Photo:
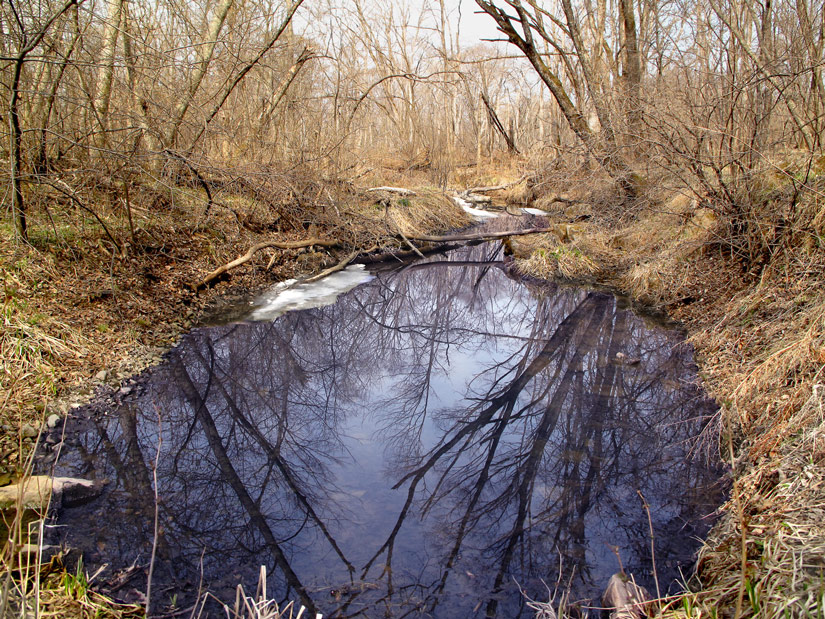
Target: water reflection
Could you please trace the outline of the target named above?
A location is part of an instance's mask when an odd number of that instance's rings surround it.
[[[688,453],[709,409],[697,388],[689,352],[672,332],[648,325],[602,293],[550,287],[531,288],[506,276],[496,243],[461,250],[385,274],[339,298],[336,305],[286,314],[274,322],[225,325],[191,332],[140,388],[72,434],[59,474],[111,479],[105,495],[88,507],[65,511],[56,534],[82,550],[89,570],[108,563],[101,580],[136,563],[145,567],[151,552],[154,516],[153,468],[158,448],[159,533],[155,571],[156,613],[176,594],[178,605],[192,602],[200,581],[221,599],[232,600],[238,581],[254,589],[259,564],[269,566],[269,590],[330,616],[516,616],[525,609],[516,582],[535,597],[546,597],[544,582],[564,581],[578,597],[596,596],[618,566],[613,546],[627,569],[644,578],[650,570],[650,535],[639,492],[651,506],[660,579],[669,583],[691,556],[693,541],[717,499],[709,489],[716,474]],[[145,585],[139,576],[119,592]]]

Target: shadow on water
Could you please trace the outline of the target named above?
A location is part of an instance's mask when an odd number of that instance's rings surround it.
[[[579,599],[596,598],[621,559],[625,568],[650,586],[650,533],[639,492],[650,504],[660,582],[666,587],[686,568],[719,498],[718,471],[691,452],[712,408],[698,388],[690,351],[675,333],[646,323],[605,294],[550,286],[530,287],[507,276],[496,243],[459,250],[386,273],[341,296],[335,305],[287,313],[275,321],[230,324],[192,331],[129,395],[120,395],[70,428],[57,474],[110,479],[104,495],[87,506],[65,510],[50,535],[81,551],[90,572],[107,563],[100,578],[119,598],[145,586],[145,569],[126,583],[116,577],[132,564],[147,566],[154,537],[153,465],[158,448],[159,531],[152,599],[157,613],[175,596],[178,606],[192,605],[200,582],[218,597],[231,602],[238,582],[253,590],[261,563],[269,568],[268,590],[283,600],[294,599],[327,616],[527,616],[518,585],[538,600],[559,580]]]

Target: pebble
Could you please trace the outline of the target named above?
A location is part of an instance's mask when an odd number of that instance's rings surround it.
[[[39,435],[38,430],[29,424],[25,424],[21,429],[21,435],[25,438],[33,438]]]
[[[62,418],[59,414],[53,414],[48,417],[47,422],[48,428],[53,429],[61,422]]]
[[[109,374],[107,370],[102,370],[95,375],[95,379],[101,382],[105,381],[108,378]]]

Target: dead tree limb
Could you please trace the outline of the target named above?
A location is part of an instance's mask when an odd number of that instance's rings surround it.
[[[272,247],[280,249],[297,249],[316,245],[324,247],[332,247],[338,244],[337,241],[315,238],[311,238],[303,241],[283,242],[285,241],[266,241],[256,244],[249,248],[246,253],[234,260],[214,270],[195,286],[197,290],[205,287],[220,276],[233,269],[244,264],[252,259],[255,253],[263,249]]]
[[[512,134],[505,129],[490,101],[486,93],[482,92],[481,97],[487,111],[490,124],[498,131],[505,141],[509,151],[514,154],[519,154],[520,152],[516,146]]]
[[[346,257],[335,265],[329,268],[324,270],[317,274],[301,281],[298,283],[311,283],[319,280],[338,271],[342,270],[347,266],[359,255],[360,251],[354,251],[346,256]]]
[[[484,193],[508,189],[519,184],[527,179],[527,175],[525,174],[518,179],[510,182],[492,186],[480,186],[468,188],[459,194],[460,196],[469,195],[475,193]]]
[[[170,149],[165,149],[163,152],[169,156],[182,162],[191,172],[205,191],[207,198],[207,203],[200,221],[197,224],[195,228],[198,229],[206,222],[213,204],[213,197],[209,185],[194,165],[185,157],[177,153]]]
[[[534,228],[510,231],[491,233],[469,234],[465,234],[442,236],[421,236],[409,237],[413,240],[429,242],[444,243],[460,241],[478,241],[493,240],[513,236],[520,236],[529,234],[548,233],[557,231],[557,226]]]
[[[422,258],[424,258],[423,254],[397,226],[398,233],[405,242],[411,249],[415,254]]]
[[[370,192],[384,192],[397,194],[403,196],[409,197],[417,195],[415,191],[405,188],[385,186],[370,188],[365,191]]]

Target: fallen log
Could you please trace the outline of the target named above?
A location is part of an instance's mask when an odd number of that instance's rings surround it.
[[[415,191],[405,188],[385,186],[380,187],[370,188],[365,191],[370,192],[381,192],[392,193],[400,195],[409,197],[417,195]]]
[[[551,205],[557,202],[569,205],[577,204],[581,204],[585,203],[584,201],[566,197],[560,194],[553,194],[553,195],[545,199],[547,205]]]
[[[523,175],[518,180],[502,184],[491,186],[484,186],[472,187],[467,189],[459,195],[468,195],[474,193],[484,193],[502,190],[515,186],[527,179],[527,175]]]
[[[410,237],[412,240],[426,242],[447,243],[459,241],[478,241],[493,240],[513,236],[519,236],[531,234],[546,233],[556,233],[558,226],[550,226],[552,227],[533,228],[503,232],[439,236],[418,236]]]
[[[482,195],[478,195],[474,193],[465,193],[458,196],[462,199],[469,203],[478,205],[482,204],[486,204],[488,205],[492,203],[492,199],[490,196]]]
[[[234,260],[219,267],[206,276],[204,279],[195,286],[196,290],[202,289],[219,277],[229,271],[250,261],[257,252],[265,248],[292,249],[296,249],[318,245],[324,247],[333,247],[337,245],[338,241],[316,238],[311,238],[306,240],[289,242],[281,241],[266,241],[256,244],[249,248],[246,253]]]
[[[362,264],[379,264],[389,262],[404,262],[409,260],[418,258],[418,252],[397,250],[386,250],[376,255],[363,255],[359,258],[358,262]],[[440,253],[460,247],[459,243],[453,244],[445,244],[421,246],[418,248],[420,253],[425,257],[434,254]]]
[[[82,505],[100,495],[107,482],[106,480],[90,480],[67,477],[52,477],[45,475],[36,475],[23,480],[17,483],[0,488],[0,510],[23,508],[41,512],[50,507],[58,509],[62,506],[69,507]]]

